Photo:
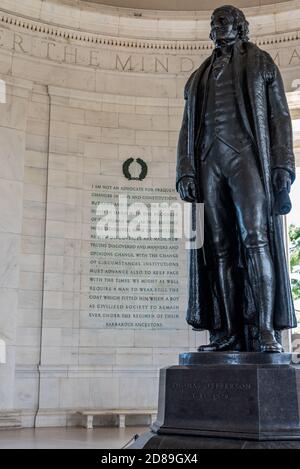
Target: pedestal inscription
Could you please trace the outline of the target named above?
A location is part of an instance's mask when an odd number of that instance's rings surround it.
[[[159,409],[157,422],[152,426],[153,430],[160,434],[182,434],[240,438],[262,440],[291,439],[296,438],[300,439],[299,394],[297,381],[299,377],[299,368],[293,364],[291,354],[278,354],[283,364],[278,363],[277,354],[272,354],[275,358],[274,363],[262,363],[260,359],[264,354],[239,353],[240,363],[230,357],[222,362],[222,353],[220,359],[216,357],[216,363],[212,364],[209,354],[203,354],[199,359],[203,363],[196,365],[184,365],[160,369]],[[271,362],[272,357],[270,353],[268,358]],[[248,363],[252,356],[252,364]],[[233,364],[227,364],[230,360]]]

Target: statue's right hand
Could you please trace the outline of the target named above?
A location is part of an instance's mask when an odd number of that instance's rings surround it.
[[[178,186],[178,191],[181,198],[183,200],[187,202],[195,202],[196,200],[196,186],[194,178],[189,176],[185,176],[179,181]]]

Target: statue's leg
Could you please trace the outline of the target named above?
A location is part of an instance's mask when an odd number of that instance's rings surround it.
[[[267,210],[265,194],[254,152],[251,146],[239,154],[233,152],[227,166],[228,182],[230,186],[235,207],[242,241],[245,250],[248,276],[255,306],[258,316],[258,321],[260,336],[260,346],[262,351],[273,352],[282,352],[282,347],[275,339],[273,323],[273,318],[275,287],[275,278],[273,262],[270,251],[267,224]]]
[[[228,185],[218,161],[223,155],[215,154],[222,149],[218,146],[212,149],[207,159],[202,163],[201,170],[201,187],[204,197],[205,231],[205,243],[209,245],[210,258],[207,260],[211,267],[213,272],[213,285],[211,285],[212,290],[218,304],[222,320],[222,329],[218,335],[218,339],[207,346],[202,346],[198,349],[202,351],[233,350],[241,350],[242,346],[239,334],[241,330],[241,311],[237,299],[238,290],[237,285],[238,278],[237,273],[237,259],[235,253],[236,247],[235,214],[233,204],[228,189]]]

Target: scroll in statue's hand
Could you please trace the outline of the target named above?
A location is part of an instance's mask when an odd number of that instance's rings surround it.
[[[194,178],[187,176],[185,176],[179,181],[178,186],[178,191],[181,198],[183,200],[187,202],[195,202],[196,200],[196,186]]]
[[[281,168],[277,168],[273,170],[272,179],[274,191],[274,210],[275,214],[279,215],[283,215],[288,214],[291,210],[292,206],[289,194],[291,187],[291,178],[290,173],[286,170]]]

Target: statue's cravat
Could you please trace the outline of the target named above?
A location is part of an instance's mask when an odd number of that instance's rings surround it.
[[[218,79],[221,75],[222,74],[225,67],[229,62],[231,58],[232,52],[232,47],[227,47],[227,49],[221,53],[220,54],[216,54],[215,59],[212,65],[212,72],[214,79]]]

